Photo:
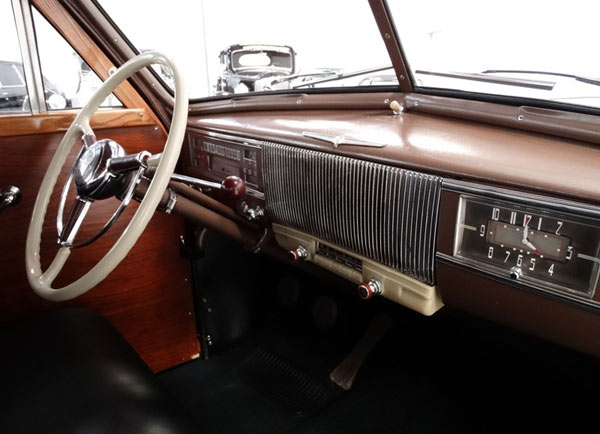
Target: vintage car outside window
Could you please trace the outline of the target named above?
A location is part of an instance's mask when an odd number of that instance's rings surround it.
[[[457,0],[450,2],[435,0],[388,0],[388,6],[396,22],[396,29],[417,88],[441,89],[533,99],[591,107],[600,108],[600,58],[597,54],[597,47],[600,40],[600,26],[596,23],[600,12],[600,3],[583,0],[565,2],[541,0],[505,0],[492,8],[490,3],[473,0]]]
[[[175,59],[187,78],[191,99],[243,93],[337,88],[397,86],[398,82],[368,2],[364,0],[341,0],[329,1],[309,0],[296,4],[274,0],[259,0],[248,2],[233,0],[207,0],[196,2],[173,0],[170,7],[165,7],[164,2],[100,0],[100,5],[140,52],[156,49],[167,53]],[[167,86],[173,86],[169,71],[155,67],[156,71]],[[365,71],[357,76],[351,73]],[[353,76],[344,78],[347,73]]]
[[[37,10],[31,8],[35,32],[35,41],[41,73],[41,85],[44,98],[36,98],[40,102],[32,107],[31,100],[33,73],[28,77],[22,58],[22,49],[27,51],[26,59],[31,53],[22,27],[18,33],[11,1],[0,1],[0,25],[3,30],[3,38],[0,44],[0,114],[13,114],[34,113],[57,110],[80,108],[85,104],[102,83],[100,79],[74,50]],[[102,107],[115,106],[122,106],[121,102],[112,94],[102,103]]]
[[[27,98],[27,90],[20,49],[11,4],[9,1],[0,2],[0,25],[3,30],[2,39],[0,46],[0,114],[18,113],[29,112],[29,108],[26,102]]]
[[[102,83],[100,79],[69,44],[48,22],[37,10],[31,9],[35,27],[37,46],[43,78],[43,82],[46,99],[47,110],[57,110],[83,107]],[[104,107],[118,107],[123,105],[115,95],[111,93],[100,106]]]

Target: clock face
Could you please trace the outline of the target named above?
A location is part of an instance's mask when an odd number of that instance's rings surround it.
[[[526,283],[533,283],[544,288],[565,291],[588,297],[592,296],[597,283],[600,264],[600,222],[578,216],[570,215],[535,206],[530,206],[499,200],[462,195],[460,201],[454,256],[474,261],[480,267]]]

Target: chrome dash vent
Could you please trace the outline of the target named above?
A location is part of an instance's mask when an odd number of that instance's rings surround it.
[[[394,167],[341,156],[284,145],[269,143],[263,143],[263,175],[265,184],[266,210],[273,221],[295,228],[398,270],[428,284],[435,284],[434,268],[436,235],[441,185],[441,178]]]

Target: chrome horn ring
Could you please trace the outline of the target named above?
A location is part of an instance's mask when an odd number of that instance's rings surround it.
[[[57,241],[62,247],[77,248],[84,247],[94,242],[110,229],[129,204],[134,195],[136,188],[147,168],[146,160],[152,155],[145,151],[136,154],[135,158],[139,165],[136,172],[119,173],[111,170],[111,162],[115,158],[121,158],[125,156],[124,148],[108,138],[90,143],[90,135],[84,135],[83,139],[84,145],[75,162],[64,185],[61,193],[56,222],[58,237]],[[120,195],[124,191],[120,204],[107,222],[93,236],[82,242],[75,243],[74,238],[84,218],[75,220],[70,226],[64,227],[64,211],[66,200],[74,178],[77,194],[74,205],[85,208],[80,214],[84,216],[94,200]],[[107,152],[98,152],[102,148]]]

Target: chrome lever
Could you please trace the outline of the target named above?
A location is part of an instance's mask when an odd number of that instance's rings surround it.
[[[17,204],[21,201],[22,197],[21,191],[18,187],[14,186],[10,186],[1,190],[0,192],[0,211],[2,211],[6,208]]]
[[[236,176],[228,176],[220,183],[208,181],[184,175],[173,173],[170,180],[178,182],[197,188],[213,189],[222,193],[229,199],[236,201],[240,200],[246,194],[246,186],[244,181],[240,178]]]

